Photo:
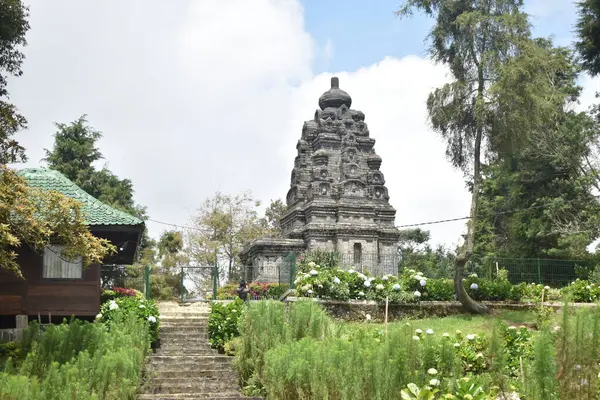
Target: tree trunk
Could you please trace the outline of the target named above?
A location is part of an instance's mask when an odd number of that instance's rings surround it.
[[[488,307],[472,299],[466,291],[463,282],[463,277],[466,264],[471,257],[473,252],[475,239],[475,233],[477,218],[478,199],[481,185],[481,163],[480,158],[483,129],[481,122],[477,120],[478,126],[474,146],[474,157],[473,180],[472,195],[470,211],[470,217],[466,240],[456,259],[454,282],[455,292],[459,301],[468,312],[480,314],[488,313]],[[483,69],[479,66],[479,80],[478,95],[479,101],[483,101],[483,92],[484,88]]]

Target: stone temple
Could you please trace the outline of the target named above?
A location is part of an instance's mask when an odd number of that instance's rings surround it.
[[[342,266],[379,275],[397,273],[399,232],[395,225],[395,210],[390,204],[384,176],[380,169],[382,159],[374,151],[375,140],[370,136],[363,112],[351,109],[352,100],[349,94],[339,88],[339,79],[333,76],[330,89],[320,96],[314,118],[304,123],[301,139],[297,143],[297,154],[291,174],[290,188],[286,198],[288,209],[280,221],[284,239],[263,238],[250,243],[244,250],[241,257],[245,265],[252,266],[252,274],[246,279],[265,280],[282,279],[284,258],[291,251],[298,252],[317,249],[336,251],[340,254]]]

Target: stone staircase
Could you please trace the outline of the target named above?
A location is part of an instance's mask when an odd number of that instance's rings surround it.
[[[220,400],[249,399],[241,394],[236,374],[231,363],[231,358],[220,354],[209,346],[207,335],[207,323],[209,311],[209,306],[203,303],[192,303],[188,305],[180,305],[175,302],[164,302],[159,304],[161,330],[160,328],[161,341],[160,346],[154,354],[149,355],[146,367],[146,379],[139,400],[211,399]]]

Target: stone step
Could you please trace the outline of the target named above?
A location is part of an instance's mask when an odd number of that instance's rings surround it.
[[[204,322],[208,320],[208,314],[197,315],[197,314],[190,315],[178,314],[161,314],[159,317],[161,321],[173,321],[181,323],[182,322],[198,322],[196,323]]]
[[[175,372],[178,376],[185,375],[197,375],[209,371],[224,371],[233,373],[233,369],[231,363],[217,363],[201,365],[201,364],[192,365],[164,363],[162,364],[147,365],[146,372],[152,376],[161,376],[165,377],[172,376]]]
[[[161,334],[174,333],[180,334],[189,333],[203,332],[207,332],[207,326],[202,324],[192,324],[188,325],[178,324],[172,324],[169,322],[164,325],[164,320],[162,325],[161,323],[160,330]]]
[[[211,355],[186,355],[182,356],[178,355],[152,355],[148,358],[150,363],[168,362],[174,362],[182,364],[187,364],[191,365],[194,364],[207,365],[217,363],[228,363],[232,362],[232,357],[227,356],[223,355],[215,355],[214,353]]]
[[[239,387],[232,381],[206,377],[202,378],[156,378],[149,380],[145,393],[160,394],[200,393],[205,392],[211,392],[216,393],[221,392],[225,392],[233,390],[239,391]]]
[[[187,380],[185,379],[204,378],[212,378],[220,380],[227,380],[228,382],[237,382],[237,375],[231,368],[231,366],[221,366],[221,368],[214,369],[190,370],[192,369],[182,370],[177,370],[169,369],[165,370],[161,369],[155,370],[149,370],[146,375],[150,378],[153,385],[159,384],[164,379],[168,379],[177,378]],[[216,365],[212,367],[218,367]]]
[[[209,393],[193,393],[171,394],[143,394],[138,397],[139,400],[168,400],[191,399],[202,399],[225,400],[262,400],[261,398],[253,397],[243,397],[239,392],[225,391],[227,392]]]
[[[190,341],[199,340],[208,340],[208,336],[207,332],[203,329],[199,329],[186,331],[166,331],[166,332],[161,329],[160,334],[161,339],[164,341],[167,339],[171,341],[192,340]]]
[[[184,357],[187,356],[199,356],[197,357],[206,356],[214,356],[220,354],[214,349],[211,348],[207,347],[192,349],[187,349],[181,348],[175,349],[171,348],[163,349],[158,349],[154,354],[157,356]]]
[[[187,345],[181,344],[172,344],[166,343],[168,344],[162,344],[160,348],[157,349],[157,353],[159,352],[164,355],[169,355],[166,353],[174,353],[171,355],[180,355],[181,351],[196,352],[203,352],[206,350],[213,350],[208,343],[188,344]],[[218,354],[218,352],[211,354]],[[181,354],[185,356],[185,353]]]

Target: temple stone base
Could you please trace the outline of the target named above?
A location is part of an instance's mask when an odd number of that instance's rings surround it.
[[[290,283],[291,265],[292,260],[286,260],[286,257],[292,252],[298,254],[306,250],[306,246],[304,241],[300,239],[283,239],[263,238],[251,242],[244,250],[240,256],[242,263],[246,266],[244,280],[249,281]]]

